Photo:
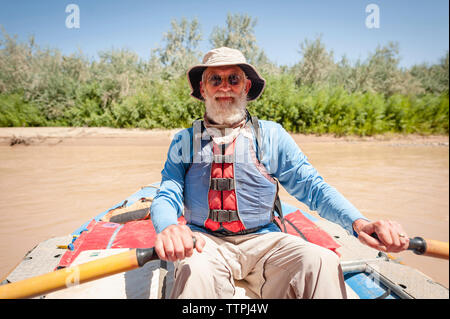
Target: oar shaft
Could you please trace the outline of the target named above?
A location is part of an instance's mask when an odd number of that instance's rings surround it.
[[[26,298],[30,298],[38,296],[61,289],[115,274],[131,270],[139,267],[138,259],[136,254],[137,250],[133,249],[128,251],[92,261],[80,265],[62,269],[42,275],[16,282],[0,286],[0,299]]]
[[[409,249],[413,250],[415,254],[422,255],[432,257],[445,259],[449,259],[449,243],[430,239],[423,239],[420,237],[410,238],[410,247]],[[410,248],[415,245],[420,245],[420,247],[416,247]]]

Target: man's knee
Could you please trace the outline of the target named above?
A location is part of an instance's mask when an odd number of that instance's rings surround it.
[[[172,294],[172,298],[232,298],[234,293],[234,287],[231,274],[225,266],[215,264],[208,256],[204,256],[200,253],[194,253],[194,255],[181,261],[176,265],[175,272],[175,277],[174,290]]]
[[[323,267],[330,268],[328,267],[337,268],[340,263],[339,257],[337,254],[330,250],[320,246],[314,245],[307,254],[304,254],[302,260],[302,264],[305,268],[314,269],[318,269]]]
[[[336,253],[331,250],[326,248],[321,247],[319,255],[322,261],[326,262],[328,264],[332,264],[336,265],[340,263],[340,261],[339,257]]]
[[[186,278],[191,277],[196,277],[203,278],[207,279],[212,273],[211,266],[207,258],[200,253],[195,252],[192,256],[177,262],[175,270],[175,278],[182,277]]]

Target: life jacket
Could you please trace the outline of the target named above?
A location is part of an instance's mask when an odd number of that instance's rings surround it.
[[[198,120],[193,123],[193,159],[185,175],[184,196],[184,215],[188,224],[193,224],[204,228],[218,235],[235,235],[253,232],[273,222],[275,212],[281,215],[281,205],[278,195],[278,181],[270,175],[262,163],[261,138],[258,120],[248,114],[247,122],[235,139],[230,144],[217,145],[206,131],[203,121]],[[257,152],[255,152],[253,140],[255,135]]]

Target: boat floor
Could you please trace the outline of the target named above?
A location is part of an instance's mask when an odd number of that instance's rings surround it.
[[[319,218],[314,222],[332,236],[342,246],[337,250],[341,255],[341,263],[344,273],[359,272],[366,272],[374,280],[380,280],[384,283],[389,283],[397,289],[396,294],[404,298],[429,299],[449,299],[449,290],[419,271],[407,265],[401,264],[381,253],[364,245],[338,225],[323,219]],[[79,285],[74,285],[66,289],[47,294],[38,298],[65,298],[78,299],[100,298],[111,299],[119,298],[142,299],[165,299],[169,297],[173,282],[173,263],[162,261],[153,261],[148,263],[143,267],[124,273],[115,275]],[[39,244],[29,252],[25,256],[18,266],[4,279],[2,283],[14,282],[53,271],[66,250],[57,248],[58,245],[65,245],[71,241],[72,235],[59,237],[51,238]],[[85,250],[78,256],[73,265],[82,263],[123,251],[128,249]],[[250,290],[246,289],[245,281],[238,281],[236,285],[236,290],[234,298],[252,298],[256,297]],[[347,284],[348,298],[359,298],[357,293]]]

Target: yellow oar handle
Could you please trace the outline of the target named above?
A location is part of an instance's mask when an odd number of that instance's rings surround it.
[[[449,243],[430,239],[424,239],[420,237],[416,237],[414,238],[410,238],[410,243],[408,249],[412,250],[415,254],[445,259],[449,259]]]
[[[70,267],[20,281],[7,284],[0,286],[0,299],[30,298],[38,296],[61,289],[98,279],[137,268],[149,261],[158,258],[152,247],[147,249],[135,249],[75,266]]]

